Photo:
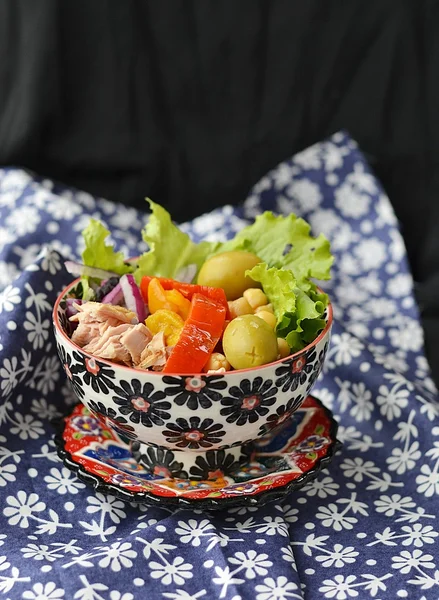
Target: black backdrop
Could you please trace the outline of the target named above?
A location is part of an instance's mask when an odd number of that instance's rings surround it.
[[[347,129],[362,147],[390,197],[401,224],[417,286],[431,365],[439,375],[439,1],[431,0],[147,0],[0,0],[0,164],[22,165],[40,173],[111,199],[142,207],[145,194],[168,207],[177,220],[184,220],[221,204],[240,202],[258,179],[282,159],[342,128]]]

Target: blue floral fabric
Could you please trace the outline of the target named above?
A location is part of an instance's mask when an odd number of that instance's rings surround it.
[[[81,255],[81,232],[91,216],[102,220],[111,230],[114,242],[130,256],[144,249],[139,235],[147,214],[53,184],[16,168],[0,170],[0,311],[0,598],[38,600],[223,599],[227,600],[332,599],[439,599],[439,402],[423,352],[423,340],[402,238],[391,205],[353,140],[341,132],[280,164],[257,184],[240,208],[224,207],[182,226],[195,238],[222,239],[230,236],[266,208],[286,215],[292,211],[308,219],[315,233],[324,232],[331,241],[336,258],[332,280],[326,287],[334,304],[335,322],[325,367],[314,392],[333,411],[340,424],[339,437],[345,445],[334,461],[314,482],[277,504],[209,513],[137,506],[94,492],[64,467],[56,455],[50,418],[75,401],[62,373],[51,332],[51,305],[70,277],[63,271],[62,260]]]

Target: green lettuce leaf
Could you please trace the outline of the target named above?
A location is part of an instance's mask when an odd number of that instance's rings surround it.
[[[103,224],[92,218],[89,224],[83,231],[83,235],[85,243],[85,248],[82,254],[83,263],[87,266],[91,267],[95,267],[113,272],[121,275],[132,271],[132,267],[125,263],[125,258],[122,252],[115,252],[113,246],[105,244],[105,241],[110,234]]]
[[[176,277],[180,270],[189,265],[196,265],[197,272],[207,257],[214,253],[220,244],[216,242],[207,242],[195,243],[172,222],[170,215],[163,207],[147,199],[152,212],[142,234],[144,241],[148,244],[149,250],[139,257],[134,275],[138,284],[144,275],[172,278]]]
[[[87,227],[83,230],[82,234],[85,242],[85,248],[82,254],[83,264],[90,267],[95,267],[113,272],[120,275],[133,271],[132,267],[124,263],[125,258],[122,252],[115,252],[113,246],[106,244],[106,240],[110,234],[103,224],[95,219],[91,219]],[[95,295],[93,287],[97,288],[101,281],[86,277],[82,277],[80,283],[80,297],[85,300],[93,300]]]
[[[222,245],[219,251],[244,250],[254,253],[270,266],[279,268],[288,269],[292,271],[299,287],[308,291],[311,287],[310,278],[325,280],[330,278],[330,270],[333,260],[330,250],[330,244],[323,234],[315,238],[310,234],[310,226],[306,221],[291,214],[285,217],[276,215],[268,211],[256,218],[254,223],[243,229],[231,240]]]
[[[308,292],[299,286],[292,271],[269,266],[265,263],[260,263],[246,273],[255,281],[260,282],[267,297],[272,306],[277,320],[276,331],[278,336],[286,340],[293,352],[301,349],[314,340],[317,335],[325,327],[326,322],[322,317],[328,302],[327,295],[319,291],[313,282],[307,282]]]

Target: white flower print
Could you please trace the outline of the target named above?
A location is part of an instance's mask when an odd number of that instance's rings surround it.
[[[358,219],[368,213],[370,202],[370,197],[365,194],[360,192],[353,187],[350,183],[346,181],[335,190],[335,205],[344,217],[353,218]]]
[[[309,216],[309,221],[315,233],[320,232],[327,236],[332,238],[334,233],[340,226],[342,222],[340,218],[333,209],[322,209],[324,208],[315,211]]]
[[[410,511],[410,509],[415,508],[416,504],[410,496],[404,497],[399,494],[393,494],[392,496],[382,495],[379,499],[374,502],[376,507],[376,511],[384,514],[389,517],[393,517],[397,511],[401,510]]]
[[[214,528],[214,524],[210,523],[208,519],[204,519],[199,522],[194,519],[189,519],[187,522],[183,521],[178,521],[178,526],[175,531],[180,537],[180,541],[183,543],[189,543],[193,546],[198,547],[201,543],[201,537],[205,536],[207,532],[209,532]]]
[[[302,212],[305,211],[315,210],[320,205],[322,198],[319,186],[311,181],[304,179],[299,180],[294,180],[286,191],[287,195],[293,198],[298,204]]]
[[[416,523],[410,526],[408,525],[401,527],[401,531],[404,532],[405,539],[403,540],[402,544],[406,546],[413,544],[416,547],[421,547],[425,544],[432,544],[435,542],[435,538],[439,536],[438,532],[434,530],[433,526],[429,525],[425,526],[420,523]]]
[[[17,494],[17,496],[8,496],[6,499],[7,506],[3,509],[3,514],[8,518],[8,522],[10,526],[18,525],[22,528],[27,528],[29,525],[29,518],[32,517],[33,513],[44,511],[46,507],[45,503],[39,500],[39,496],[34,493],[27,495],[26,491],[20,490]]]
[[[277,190],[281,190],[285,188],[292,181],[294,174],[294,168],[291,164],[287,163],[282,163],[275,169],[271,173],[274,185]]]
[[[342,222],[336,232],[332,237],[331,243],[333,251],[341,252],[348,249],[350,245],[356,242],[358,238],[358,233],[355,233],[348,223]],[[347,253],[344,253],[341,259],[344,268],[340,270],[343,271],[345,268],[347,274],[358,274],[358,261],[353,256]],[[354,265],[356,265],[357,269],[353,270]]]
[[[434,495],[439,495],[439,473],[438,464],[433,470],[428,464],[423,464],[420,469],[421,473],[416,477],[417,489],[417,493],[423,494],[427,497],[431,497]]]
[[[387,291],[391,296],[396,297],[404,297],[408,295],[412,292],[413,284],[413,280],[410,274],[406,273],[400,273],[390,279],[387,285]]]
[[[419,323],[411,319],[405,318],[398,328],[390,328],[388,333],[391,344],[396,348],[406,351],[419,352],[423,345],[423,333],[422,328]]]
[[[373,355],[376,362],[381,365],[386,369],[400,373],[405,373],[409,367],[406,361],[401,357],[391,353],[381,354],[373,351]]]
[[[375,205],[375,208],[377,212],[378,217],[377,222],[381,227],[385,225],[395,226],[397,223],[397,219],[390,202],[388,198],[380,193],[379,200]]]
[[[387,258],[387,248],[385,243],[375,238],[367,238],[369,239],[364,239],[355,246],[354,252],[362,266],[362,268],[366,271],[379,268],[384,264]]]
[[[110,593],[110,600],[134,600],[134,596],[130,592],[122,593],[116,590],[112,590]]]
[[[105,548],[105,553],[99,562],[99,566],[102,568],[109,568],[114,572],[119,572],[123,566],[125,568],[130,568],[134,565],[131,559],[137,558],[137,552],[132,549],[132,544],[128,542],[116,542],[111,544],[108,548]]]
[[[352,279],[345,278],[338,284],[337,289],[338,304],[343,307],[351,306],[354,304],[360,304],[364,302],[368,299],[368,295],[366,292],[359,288],[357,282]]]
[[[55,582],[49,582],[45,584],[41,583],[36,583],[32,588],[32,590],[25,591],[22,596],[23,599],[28,600],[58,600],[64,597],[65,592],[62,588],[57,588]]]
[[[186,579],[191,579],[193,576],[192,569],[193,571],[193,565],[185,562],[181,556],[177,556],[169,563],[162,564],[152,560],[148,565],[151,570],[151,577],[154,579],[160,579],[163,585],[169,585],[172,583],[181,587],[184,584]]]
[[[30,311],[26,311],[26,319],[23,325],[24,329],[29,331],[27,338],[30,343],[32,343],[33,350],[41,349],[48,338],[50,322],[49,319],[45,319],[42,321]]]
[[[294,163],[303,169],[319,169],[321,164],[320,155],[320,149],[318,145],[314,145],[300,152],[294,156]]]
[[[353,402],[353,405],[349,413],[359,422],[370,419],[371,417],[374,406],[372,401],[372,394],[370,390],[368,390],[363,382],[353,383],[351,387],[351,398]]]
[[[7,561],[7,557],[5,556],[0,556],[0,571],[6,570],[10,567],[10,563],[8,562]]]
[[[45,246],[42,251],[38,258],[42,258],[41,263],[41,267],[43,271],[46,271],[53,275],[57,274],[55,273],[60,270],[62,266],[61,259],[58,253],[53,251],[49,247]]]
[[[345,273],[348,275],[352,275],[357,274],[360,269],[359,263],[355,257],[348,253],[344,253],[340,260],[340,267],[343,273]],[[337,297],[338,299],[338,294]]]
[[[15,474],[17,470],[16,464],[2,464],[0,461],[0,488],[6,486],[7,484],[16,480]]]
[[[327,142],[321,145],[322,150],[324,166],[326,171],[332,171],[341,168],[343,165],[343,158],[347,153],[347,148],[339,146],[331,142]]]
[[[339,574],[334,576],[333,580],[327,579],[323,580],[323,584],[319,589],[320,592],[324,593],[326,598],[334,598],[337,600],[346,600],[358,596],[358,591],[351,585],[356,581],[356,577],[352,575],[344,576]]]
[[[12,357],[11,359],[7,358],[4,359],[2,367],[0,369],[0,387],[3,396],[7,396],[16,386],[18,383],[18,361],[16,357]]]
[[[386,459],[390,471],[396,471],[396,473],[400,475],[406,472],[406,471],[414,469],[416,465],[416,461],[421,458],[421,453],[419,449],[419,442],[415,441],[406,449],[394,448],[392,451],[392,455]]]
[[[359,357],[364,347],[363,343],[353,336],[346,332],[339,334],[333,334],[330,349],[327,356],[333,358],[336,365],[340,365],[345,364],[349,365],[353,359]]]
[[[133,208],[125,207],[123,211],[117,211],[115,215],[110,219],[110,224],[115,228],[126,230],[138,225],[139,218],[139,214],[137,210]]]
[[[125,503],[110,495],[106,496],[100,493],[96,493],[96,496],[87,496],[87,502],[89,505],[86,509],[87,513],[93,514],[99,512],[107,513],[112,521],[117,524],[126,517],[125,509]]]
[[[264,524],[256,529],[256,533],[263,533],[269,536],[280,535],[288,538],[288,526],[286,522],[280,517],[275,517],[267,516],[263,518]]]
[[[402,413],[402,409],[406,408],[408,404],[409,391],[397,385],[391,388],[387,388],[384,384],[379,387],[379,394],[376,399],[377,403],[380,407],[381,414],[391,421],[395,418],[400,418]]]
[[[52,490],[56,490],[59,494],[63,495],[67,493],[73,494],[77,494],[79,490],[85,488],[85,484],[79,481],[77,478],[69,469],[62,467],[61,469],[55,468],[50,468],[50,474],[43,477],[48,489]]]
[[[5,287],[10,284],[18,277],[19,273],[16,267],[13,263],[8,263],[4,261],[0,261],[0,291]]]
[[[17,237],[36,232],[37,226],[40,222],[41,218],[36,207],[28,206],[23,207],[17,208],[13,211],[10,214],[6,219],[6,225],[14,231]]]
[[[325,554],[316,556],[316,560],[322,564],[322,566],[328,568],[334,566],[337,568],[342,568],[346,564],[350,564],[355,562],[359,552],[355,551],[355,548],[351,546],[347,547],[344,547],[340,544],[335,544],[333,550]]]
[[[319,507],[316,517],[321,520],[323,527],[332,527],[336,531],[341,531],[344,529],[352,529],[354,525],[358,520],[358,518],[346,516],[345,511],[339,512],[338,505],[331,503],[328,505]]]
[[[332,477],[326,476],[321,479],[316,479],[305,486],[303,490],[307,495],[312,497],[316,496],[320,498],[325,498],[329,496],[333,496],[337,494],[339,488],[339,484],[334,481]]]
[[[62,557],[62,553],[57,553],[50,550],[48,545],[40,545],[29,543],[26,547],[21,549],[24,558],[32,558],[35,560],[40,561],[44,560],[48,562],[53,562]]]
[[[17,435],[23,440],[32,439],[36,439],[45,433],[42,422],[35,419],[32,415],[28,414],[24,415],[20,413],[16,412],[14,418],[13,425],[10,430],[12,434]]]
[[[397,304],[392,300],[384,297],[382,298],[374,298],[373,302],[370,304],[369,309],[373,317],[378,318],[383,318],[395,315],[397,311]]]
[[[242,552],[236,552],[233,557],[229,557],[228,560],[231,564],[238,565],[245,569],[245,577],[248,579],[254,579],[258,575],[267,575],[268,571],[267,569],[273,565],[272,561],[268,560],[268,555],[263,553],[259,554],[254,550],[248,550],[246,553]]]
[[[282,547],[281,549],[282,559],[289,563],[293,569],[297,571],[294,554],[292,549],[290,545],[286,547]]]
[[[372,461],[364,461],[361,457],[356,457],[353,459],[347,458],[341,465],[342,470],[344,470],[345,477],[352,478],[355,482],[359,483],[363,481],[364,476],[372,475],[380,472],[380,468],[375,465]]]
[[[42,398],[38,399],[33,399],[32,402],[31,411],[36,414],[43,419],[51,419],[59,415],[57,408],[52,404],[48,404],[46,398]],[[58,357],[51,357],[56,359]]]
[[[0,227],[0,251],[4,251],[2,250],[9,244],[15,240],[15,236],[13,234],[9,229],[4,227]]]
[[[418,549],[414,549],[413,551],[404,550],[397,556],[392,556],[392,567],[399,570],[403,574],[407,574],[411,572],[412,568],[421,567],[424,569],[434,568],[433,556],[429,554],[423,554],[422,550]]]
[[[48,193],[45,202],[45,209],[52,217],[56,221],[63,219],[72,220],[81,213],[81,206],[74,200],[66,197],[58,196]]]
[[[16,246],[13,247],[14,253],[20,257],[19,266],[22,271],[27,267],[35,262],[37,257],[41,250],[41,246],[38,244],[32,244],[26,247]]]
[[[360,162],[354,164],[353,171],[347,175],[346,180],[350,183],[360,191],[366,192],[370,194],[374,194],[377,190],[376,181],[372,174],[365,171],[364,164]]]
[[[302,596],[296,583],[288,581],[287,577],[283,576],[280,576],[275,579],[271,577],[265,578],[263,584],[256,585],[255,590],[257,593],[256,600],[278,600],[289,598],[294,598],[301,600]]]
[[[21,300],[20,292],[19,288],[9,285],[0,293],[0,313],[5,312],[11,312],[15,309],[15,305],[20,304]]]

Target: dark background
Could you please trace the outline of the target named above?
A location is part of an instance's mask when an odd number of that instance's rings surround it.
[[[0,0],[0,165],[20,165],[101,196],[143,208],[146,194],[168,207],[177,220],[185,220],[222,204],[241,202],[254,183],[281,160],[340,129],[347,129],[360,145],[388,193],[399,218],[417,288],[431,365],[439,379],[439,30],[439,4],[438,0],[133,0]]]

